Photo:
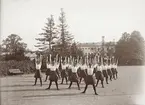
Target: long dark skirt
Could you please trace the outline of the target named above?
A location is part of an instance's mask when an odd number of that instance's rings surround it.
[[[34,75],[35,78],[41,78],[42,76],[41,70],[36,70],[35,74]]]
[[[112,72],[111,69],[107,69],[107,72],[109,76],[112,76]]]
[[[108,78],[108,75],[107,70],[106,70],[101,71],[103,72],[103,76],[107,78]]]
[[[72,74],[72,70],[70,69],[68,69],[68,77],[69,81]]]
[[[85,81],[87,85],[91,85],[96,84],[96,80],[94,76],[90,75],[87,75],[85,79]]]
[[[113,68],[111,68],[112,74],[115,75],[115,69]]]
[[[116,68],[114,70],[116,75],[118,72]]]
[[[61,72],[61,76],[62,78],[67,77],[67,74],[66,70],[62,70]]]
[[[45,74],[48,75],[50,75],[50,69],[49,68],[47,69]]]
[[[80,74],[79,77],[84,78],[88,75],[87,74],[85,70],[80,70]]]
[[[72,73],[70,77],[70,81],[73,82],[78,82],[79,81],[78,76],[78,74],[76,73]]]
[[[57,71],[50,71],[50,73],[49,80],[52,81],[57,81],[58,80],[58,76],[56,72]]]
[[[95,74],[97,80],[99,80],[103,81],[104,79],[104,77],[101,71],[97,71]]]

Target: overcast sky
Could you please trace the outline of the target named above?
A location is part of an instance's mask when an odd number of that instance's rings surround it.
[[[28,48],[32,49],[30,50],[35,50],[36,41],[35,38],[39,36],[37,35],[42,32],[42,28],[44,27],[46,20],[51,14],[54,15],[55,20],[56,24],[59,24],[58,18],[60,14],[60,8],[63,8],[65,13],[66,13],[67,24],[69,25],[69,31],[73,34],[76,41],[81,42],[96,42],[101,41],[101,37],[104,36],[106,41],[111,41],[114,39],[117,41],[121,36],[122,32],[126,32],[130,33],[135,30],[140,31],[142,36],[145,38],[145,0],[1,0],[1,38],[4,39],[9,35],[13,33],[18,35],[23,38],[23,41],[28,44]]]

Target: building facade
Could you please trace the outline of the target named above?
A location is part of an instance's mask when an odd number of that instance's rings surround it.
[[[95,43],[77,43],[77,47],[82,50],[85,55],[87,55],[95,53],[101,53],[103,47],[103,49],[104,53],[108,53],[109,50],[113,50],[111,51],[115,52],[115,43],[111,42],[105,42],[103,46],[102,43],[103,42],[99,42]]]

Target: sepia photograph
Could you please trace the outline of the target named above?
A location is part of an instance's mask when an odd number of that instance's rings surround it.
[[[145,0],[0,0],[0,105],[145,105]]]

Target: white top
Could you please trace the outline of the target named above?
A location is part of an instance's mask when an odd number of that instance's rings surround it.
[[[62,70],[65,70],[67,66],[66,63],[64,66],[62,63]]]
[[[98,64],[96,64],[95,63],[94,68],[98,67]]]
[[[36,69],[39,70],[40,70],[41,66],[41,63],[37,64],[36,62]]]
[[[107,65],[104,66],[103,64],[102,69],[103,70],[107,70]]]
[[[110,68],[114,68],[114,64],[109,65],[112,67]]]
[[[46,65],[48,70],[49,67],[50,69],[50,64],[47,63]]]
[[[56,69],[58,69],[59,68],[59,64],[55,64]]]
[[[54,65],[55,66],[51,65],[50,70],[52,71],[56,71],[56,66]]]
[[[108,65],[108,69],[111,69],[111,65]]]
[[[114,65],[114,68],[117,69],[117,65]]]
[[[93,75],[94,68],[88,68],[87,71],[88,76],[89,75]]]
[[[81,68],[81,70],[83,70],[87,69],[87,66],[86,65],[82,65]]]
[[[72,67],[72,73],[77,73],[78,67]]]
[[[72,69],[72,65],[69,64],[68,67],[68,69]]]
[[[102,65],[100,65],[99,67],[98,65],[97,71],[102,71]]]

